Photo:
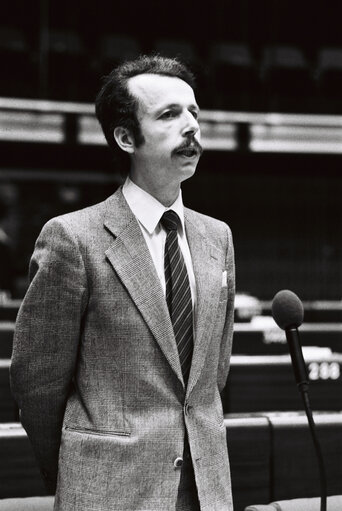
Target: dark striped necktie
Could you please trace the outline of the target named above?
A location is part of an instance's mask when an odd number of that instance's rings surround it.
[[[160,221],[162,225],[167,232],[164,257],[164,263],[166,286],[166,299],[176,339],[184,381],[186,386],[188,380],[191,364],[193,348],[193,322],[191,293],[189,280],[184,259],[178,243],[177,228],[180,221],[178,215],[173,210],[168,210],[163,215]]]

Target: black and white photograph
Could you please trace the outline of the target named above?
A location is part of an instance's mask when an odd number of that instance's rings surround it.
[[[0,20],[0,455],[0,511],[342,511],[342,56],[341,3],[336,0],[215,0],[211,2],[92,0],[14,0],[4,3]]]

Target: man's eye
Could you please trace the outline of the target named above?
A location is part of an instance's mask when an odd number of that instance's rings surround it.
[[[160,118],[163,119],[168,119],[172,118],[177,114],[174,111],[170,110],[171,111],[167,111],[162,114]]]
[[[196,111],[191,111],[191,113],[196,120],[198,119],[199,113]]]

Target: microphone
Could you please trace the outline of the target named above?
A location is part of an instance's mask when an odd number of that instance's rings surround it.
[[[294,372],[297,385],[299,389],[303,387],[307,389],[309,383],[307,369],[304,360],[298,332],[298,327],[302,324],[304,316],[304,309],[301,301],[296,294],[288,290],[282,290],[277,293],[274,298],[272,304],[272,314],[275,321],[279,327],[285,331],[291,357]]]
[[[317,434],[309,399],[309,380],[300,342],[298,328],[302,324],[304,317],[304,310],[302,302],[296,294],[289,290],[281,290],[274,296],[272,304],[272,314],[275,321],[279,327],[285,331],[290,353],[295,377],[298,389],[301,393],[308,422],[317,457],[320,477],[321,499],[320,511],[326,511],[327,501],[327,486],[324,462]]]

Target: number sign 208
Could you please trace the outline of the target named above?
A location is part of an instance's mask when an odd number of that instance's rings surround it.
[[[311,362],[308,366],[309,379],[314,381],[317,380],[336,380],[340,378],[341,372],[340,366],[338,362]]]

